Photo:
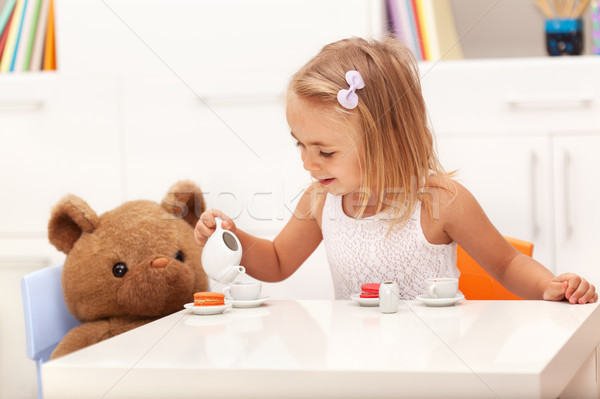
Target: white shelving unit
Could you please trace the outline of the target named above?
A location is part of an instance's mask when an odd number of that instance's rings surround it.
[[[471,190],[502,234],[534,242],[534,256],[555,273],[572,272],[581,274],[596,284],[600,285],[600,270],[597,257],[600,234],[595,227],[600,221],[600,213],[595,205],[600,189],[594,182],[598,180],[600,173],[595,165],[595,154],[600,147],[600,77],[597,72],[600,67],[600,58],[593,56],[578,57],[456,61],[423,66],[422,83],[433,127],[437,135],[441,160],[449,171],[458,169],[458,179]]]

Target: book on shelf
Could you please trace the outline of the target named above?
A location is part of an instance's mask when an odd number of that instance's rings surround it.
[[[0,37],[4,32],[4,30],[7,25],[10,26],[10,22],[9,21],[14,9],[15,3],[16,5],[16,0],[0,0]]]
[[[12,10],[14,10],[14,5],[13,3],[13,8],[10,12],[7,17],[4,28],[0,34],[0,62],[1,62],[3,51],[5,47],[8,35],[10,23],[14,14]]]
[[[397,38],[405,43],[414,53],[418,60],[436,61],[442,59],[459,59],[463,58],[462,50],[456,29],[450,0],[388,0],[387,7],[391,30]]]
[[[17,57],[15,63],[15,71],[29,71],[29,61],[31,58],[31,54],[33,39],[37,26],[40,7],[40,0],[28,0],[27,7],[25,14],[25,20],[23,23],[23,29],[21,33],[21,44],[17,51]]]
[[[426,16],[427,26],[430,32],[428,36],[432,38],[430,45],[431,60],[446,59],[460,59],[464,58],[454,20],[452,8],[449,0],[422,0],[426,5]]]
[[[424,60],[426,55],[425,54],[425,47],[423,39],[423,28],[420,20],[418,16],[417,0],[410,0],[410,5],[411,17],[415,27],[415,31],[418,37],[418,41],[420,52],[420,60]]]
[[[22,27],[21,28],[19,38],[17,44],[14,60],[14,71],[22,71],[23,69],[24,63],[28,49],[28,45],[31,27],[35,11],[37,0],[26,0],[26,4],[24,10]]]
[[[38,20],[38,25],[36,33],[34,40],[30,63],[29,70],[34,71],[39,71],[42,69],[43,59],[43,54],[45,43],[47,23],[48,21],[49,4],[49,0],[42,0]]]
[[[56,60],[53,0],[0,0],[0,73],[28,71],[56,70]]]
[[[417,59],[423,59],[419,42],[420,38],[413,19],[412,0],[389,0],[386,5],[389,17],[389,27],[393,34],[408,47],[410,48],[415,55]]]
[[[425,5],[423,0],[415,0],[415,10],[416,18],[420,27],[421,33],[421,40],[423,48],[423,60],[431,60],[431,46],[429,34],[430,34],[430,28],[426,25],[425,14]]]
[[[45,43],[44,50],[43,65],[42,70],[56,70],[55,44],[54,35],[54,13],[53,0],[49,0],[49,6],[47,22]]]
[[[23,11],[25,0],[17,0],[11,21],[5,46],[3,52],[2,58],[0,62],[0,72],[4,73],[9,72],[13,60],[23,13]]]
[[[15,43],[14,50],[11,63],[9,69],[12,73],[14,70],[16,62],[21,38],[26,15],[27,7],[29,0],[24,0],[23,4],[22,13],[20,17]]]

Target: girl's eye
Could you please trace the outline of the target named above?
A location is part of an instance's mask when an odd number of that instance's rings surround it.
[[[333,156],[334,154],[334,152],[329,152],[331,153],[322,152],[321,150],[320,155],[321,156],[325,158],[329,158]]]

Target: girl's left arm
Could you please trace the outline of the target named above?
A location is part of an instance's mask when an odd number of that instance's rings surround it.
[[[541,299],[559,301],[566,299],[571,303],[579,303],[596,302],[598,298],[595,287],[583,278],[575,274],[567,273],[555,276],[541,264],[530,257],[522,254],[509,243],[492,224],[475,198],[468,190],[458,183],[453,182],[455,189],[454,195],[444,190],[437,189],[439,201],[439,221],[448,237],[456,242],[493,277],[510,291],[525,299]]]

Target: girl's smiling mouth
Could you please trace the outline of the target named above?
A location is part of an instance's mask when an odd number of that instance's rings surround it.
[[[323,185],[327,185],[331,183],[331,182],[336,179],[334,178],[329,178],[325,179],[318,179],[319,183]]]

